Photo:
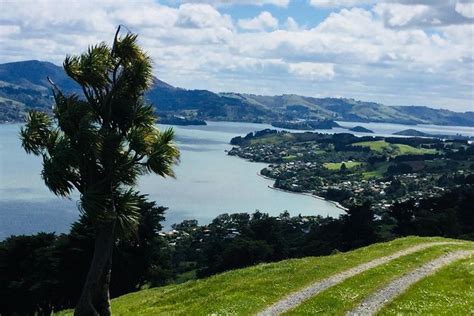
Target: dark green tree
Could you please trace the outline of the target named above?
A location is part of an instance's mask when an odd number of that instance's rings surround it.
[[[376,229],[375,215],[369,202],[365,202],[361,205],[355,205],[346,210],[347,214],[342,216],[343,226],[342,234],[343,242],[345,248],[342,250],[349,250],[355,248],[362,247],[373,243],[377,240]]]
[[[81,295],[74,315],[110,315],[109,288],[113,247],[117,240],[133,236],[137,232],[140,216],[139,207],[142,197],[135,188],[139,176],[152,173],[162,176],[174,176],[173,165],[178,162],[179,152],[174,143],[174,134],[172,128],[161,132],[155,127],[156,119],[151,105],[145,104],[143,95],[153,81],[151,60],[137,43],[137,35],[130,33],[120,37],[120,26],[116,32],[112,48],[103,43],[91,47],[80,56],[67,56],[63,64],[66,73],[82,87],[84,99],[76,95],[65,95],[52,81],[55,104],[53,108],[53,119],[44,113],[33,111],[29,113],[26,124],[21,131],[22,145],[26,152],[43,157],[42,176],[46,185],[55,195],[68,197],[75,189],[80,193],[80,211],[93,228],[95,236],[94,253]]]
[[[345,163],[343,162],[340,167],[340,171],[343,172],[345,172],[347,169],[347,167]]]

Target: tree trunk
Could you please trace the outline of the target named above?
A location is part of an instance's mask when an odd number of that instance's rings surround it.
[[[109,291],[111,278],[111,274],[112,260],[113,255],[112,252],[102,274],[100,284],[97,288],[93,301],[97,311],[98,311],[101,316],[111,316],[110,301],[110,296]]]
[[[111,314],[110,309],[109,289],[111,270],[111,264],[114,241],[115,222],[111,222],[102,226],[96,235],[94,251],[92,260],[81,295],[74,313],[75,316],[91,316],[102,315],[107,316]]]

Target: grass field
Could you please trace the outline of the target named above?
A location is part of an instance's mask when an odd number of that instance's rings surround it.
[[[185,283],[144,290],[119,297],[112,301],[113,315],[202,315],[217,314],[221,315],[236,314],[243,315],[254,314],[289,294],[302,288],[314,282],[357,265],[427,241],[443,241],[447,239],[432,238],[408,237],[385,243],[381,243],[349,252],[322,257],[311,257],[287,260],[275,263],[263,264],[244,269],[235,270],[204,279],[189,281]],[[339,302],[343,298],[361,298],[387,279],[404,271],[425,260],[443,251],[439,246],[415,255],[410,255],[400,260],[375,269],[370,273],[361,275],[341,284],[340,293],[336,291],[336,300],[330,299],[327,293],[323,293],[328,300],[327,304],[333,306],[331,310],[337,313],[347,307],[347,302],[342,307]],[[63,312],[62,315],[70,315],[72,312]]]
[[[392,280],[399,277],[425,263],[432,260],[441,255],[450,251],[462,249],[474,249],[474,245],[469,244],[465,245],[448,245],[438,246],[405,256],[394,260],[388,263],[367,271],[345,281],[325,291],[316,297],[305,302],[297,308],[291,311],[288,315],[316,314],[321,313],[328,315],[344,315],[359,304],[365,298],[376,290],[385,285]]]
[[[346,161],[348,162],[334,163],[324,163],[323,166],[328,169],[331,170],[340,170],[341,167],[343,163],[344,163],[347,169],[349,169],[353,168],[362,164],[361,162],[351,161]]]
[[[382,315],[449,315],[474,315],[474,260],[472,259],[466,259],[450,265],[442,269],[437,273],[422,280],[413,286],[379,312]]]
[[[371,171],[367,171],[362,173],[364,179],[376,178],[380,178],[384,176],[384,175],[387,171],[389,166],[390,166],[390,163],[386,162],[384,163],[382,163],[378,164],[376,169]]]
[[[250,142],[251,145],[258,144],[269,144],[267,145],[274,144],[279,144],[292,141],[294,140],[294,136],[290,133],[285,133],[287,134],[274,134],[268,135],[254,139],[251,139]]]
[[[358,142],[351,145],[356,146],[369,147],[371,151],[379,153],[387,153],[392,155],[411,154],[431,154],[436,153],[436,150],[432,149],[418,148],[411,146],[403,144],[392,144],[387,142],[383,140],[378,141]]]

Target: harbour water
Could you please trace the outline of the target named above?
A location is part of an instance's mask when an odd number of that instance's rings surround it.
[[[153,176],[142,177],[139,184],[140,190],[159,204],[169,208],[166,214],[165,229],[169,228],[171,224],[180,222],[185,219],[196,219],[202,224],[207,223],[221,213],[247,212],[252,214],[256,209],[276,216],[286,210],[291,214],[337,216],[344,212],[333,203],[306,195],[296,194],[270,189],[272,181],[256,175],[266,164],[249,162],[236,157],[228,156],[225,151],[230,149],[229,141],[233,137],[272,126],[264,124],[221,122],[208,122],[208,126],[174,126],[178,145],[181,151],[181,163],[175,168],[176,179]],[[0,240],[12,234],[30,234],[42,231],[62,233],[69,230],[71,223],[78,218],[77,204],[78,195],[73,195],[70,200],[56,197],[46,188],[41,177],[41,159],[26,154],[20,145],[18,132],[20,128],[20,124],[0,125]],[[414,127],[396,124],[388,124],[339,122],[343,126],[361,125],[373,130],[376,135],[389,135],[394,132],[409,128],[427,132],[434,130],[436,133],[474,135],[474,128],[461,127],[421,126]],[[321,132],[348,132],[340,128]],[[160,128],[168,128],[160,124]]]

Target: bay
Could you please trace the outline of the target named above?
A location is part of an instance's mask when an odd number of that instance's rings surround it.
[[[155,175],[142,177],[138,187],[158,204],[169,208],[166,214],[165,229],[169,229],[171,224],[180,222],[185,219],[196,219],[202,224],[208,223],[219,214],[226,213],[243,212],[252,213],[259,210],[276,216],[287,210],[293,215],[312,215],[337,216],[343,211],[330,202],[307,196],[274,190],[267,187],[274,182],[256,175],[266,165],[246,161],[236,157],[228,156],[225,151],[231,149],[229,142],[232,137],[272,126],[260,124],[220,122],[209,122],[207,126],[175,126],[177,144],[181,151],[181,162],[175,169],[177,179],[169,178],[165,179]],[[0,125],[0,240],[12,234],[31,234],[41,231],[68,232],[71,223],[78,218],[77,203],[77,194],[70,200],[55,197],[45,186],[41,178],[41,160],[37,157],[27,155],[21,147],[18,135],[20,125]],[[160,129],[170,126],[160,125]]]
[[[236,157],[228,156],[225,151],[231,149],[229,142],[232,137],[271,127],[267,124],[260,124],[225,122],[208,122],[208,126],[174,126],[177,144],[181,151],[181,163],[175,167],[176,179],[156,176],[144,176],[139,183],[139,188],[158,204],[168,207],[164,224],[166,230],[172,225],[186,219],[197,219],[200,224],[206,224],[218,215],[224,213],[245,212],[252,214],[256,209],[276,216],[286,210],[291,214],[337,216],[343,211],[330,202],[303,195],[273,190],[268,187],[274,182],[256,175],[266,164],[249,162]],[[78,217],[77,205],[78,195],[74,194],[70,200],[56,197],[46,188],[41,177],[41,159],[26,154],[21,147],[19,139],[20,124],[0,125],[0,240],[12,234],[33,234],[41,231],[62,233],[68,231],[71,225]],[[398,124],[338,122],[341,126],[350,127],[361,125],[374,131],[374,135],[388,136],[395,132],[410,128],[414,128],[424,132],[435,132],[439,134],[460,134],[474,136],[474,128],[467,127],[423,125],[411,126]],[[321,130],[317,132],[330,133],[348,132],[346,129],[337,128],[330,130]],[[171,127],[164,125],[158,125],[162,129]],[[353,133],[360,136],[367,134]]]

